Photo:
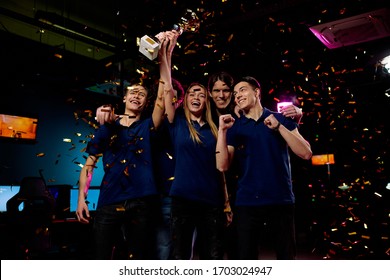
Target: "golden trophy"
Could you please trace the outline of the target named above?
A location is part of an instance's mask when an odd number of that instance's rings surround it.
[[[173,25],[172,29],[177,31],[181,34],[188,31],[193,32],[199,31],[200,21],[197,15],[191,10],[187,8],[185,15],[181,17],[179,23]],[[157,57],[160,46],[160,42],[157,38],[153,36],[144,35],[140,40],[139,51],[152,61]]]

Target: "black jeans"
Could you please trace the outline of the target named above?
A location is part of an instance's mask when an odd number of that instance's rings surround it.
[[[172,210],[171,214],[172,230],[173,259],[190,259],[192,254],[192,242],[195,229],[196,231],[197,244],[199,251],[199,259],[208,260],[218,260],[223,258],[222,237],[225,219],[224,218],[223,207],[218,207],[177,197],[173,197],[172,202]]]
[[[127,200],[121,203],[99,207],[96,212],[93,229],[94,233],[96,259],[137,259],[142,260],[151,259],[155,259],[155,246],[154,221],[157,211],[158,200],[154,197],[144,197],[135,199]]]
[[[270,229],[270,233],[273,239],[273,246],[275,250],[277,259],[281,259],[288,260],[295,259],[296,255],[295,225],[294,220],[294,205],[271,205],[269,206],[261,206],[257,207],[247,206],[236,206],[235,212],[237,221],[239,259],[249,260],[250,259],[258,259],[259,254],[258,249],[258,245],[260,241],[261,231],[264,230],[264,225]]]

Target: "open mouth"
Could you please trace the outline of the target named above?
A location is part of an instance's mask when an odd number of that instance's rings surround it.
[[[237,104],[241,104],[245,102],[245,99],[241,99],[237,101]]]
[[[194,107],[200,107],[201,105],[201,103],[197,101],[193,101],[192,103],[191,101],[191,105]]]
[[[139,107],[140,103],[140,102],[136,100],[131,100],[130,103],[133,104],[138,105]]]

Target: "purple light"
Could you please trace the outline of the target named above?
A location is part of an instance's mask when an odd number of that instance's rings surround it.
[[[277,110],[280,114],[280,110],[284,107],[291,105],[293,105],[293,103],[291,102],[281,102],[277,103]]]

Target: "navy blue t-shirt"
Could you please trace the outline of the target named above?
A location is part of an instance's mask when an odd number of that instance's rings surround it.
[[[102,125],[96,130],[93,137],[88,144],[86,152],[91,155],[102,155],[104,174],[100,188],[100,193],[98,203],[98,207],[115,203],[130,199],[157,194],[153,172],[151,146],[151,134],[154,133],[154,126],[151,118],[147,118],[133,123],[130,127],[121,126],[118,119],[114,124]]]
[[[195,129],[200,133],[200,138],[203,144],[198,144],[191,139],[189,129],[184,114],[176,114],[174,122],[169,124],[171,137],[174,148],[174,153],[176,160],[174,179],[171,188],[170,195],[184,198],[217,206],[223,206],[223,189],[221,183],[221,173],[217,170],[215,153],[216,145],[216,140],[212,132],[210,127],[207,123],[201,126],[196,122],[192,122]]]
[[[279,132],[268,128],[264,123],[264,119],[272,113],[287,129],[292,130],[296,128],[297,124],[290,118],[286,118],[282,114],[263,108],[263,114],[257,121],[242,116],[236,120],[232,128],[227,131],[227,144],[235,147],[234,157],[237,161],[238,169],[238,187],[236,197],[236,206],[254,206],[282,204],[294,204],[295,198],[292,189],[291,171],[288,145]]]

